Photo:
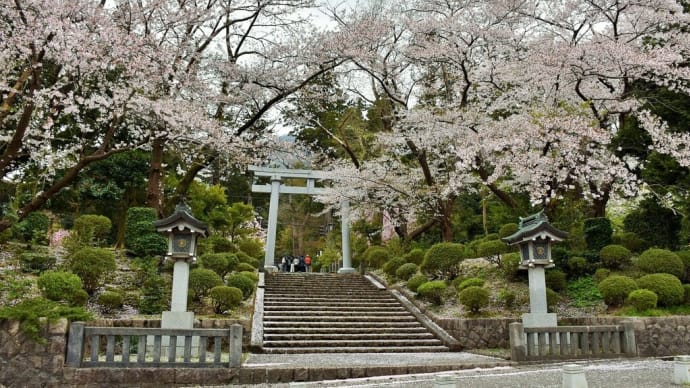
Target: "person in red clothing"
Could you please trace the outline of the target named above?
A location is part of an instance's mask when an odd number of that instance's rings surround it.
[[[307,253],[304,260],[306,268],[306,272],[310,272],[311,260],[310,256]]]

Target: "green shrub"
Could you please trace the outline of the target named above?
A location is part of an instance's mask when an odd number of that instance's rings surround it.
[[[657,305],[658,299],[657,294],[650,290],[646,289],[638,289],[631,292],[628,296],[625,303],[633,307],[638,311],[643,311],[655,308]]]
[[[503,241],[499,240],[492,240],[481,242],[477,247],[477,252],[480,257],[486,258],[490,263],[500,264],[500,256],[508,251],[508,247]]]
[[[567,261],[568,265],[567,266],[569,275],[576,278],[584,276],[588,274],[590,270],[590,264],[584,257],[576,256],[571,258]]]
[[[647,242],[652,242],[659,247],[671,249],[676,249],[679,243],[679,237],[681,226],[682,215],[669,208],[660,205],[658,201],[652,196],[648,196],[638,203],[638,208],[627,214],[623,222],[625,231],[636,233],[641,239]]]
[[[679,279],[673,275],[665,273],[656,273],[654,274],[646,275],[636,280],[638,287],[650,290],[658,295],[658,306],[674,306],[682,304],[684,297],[684,289]]]
[[[593,276],[594,281],[598,284],[599,283],[605,279],[610,276],[611,272],[609,269],[604,268],[600,268],[595,271],[595,272]]]
[[[226,285],[230,287],[235,287],[241,290],[243,295],[243,298],[246,299],[251,295],[254,289],[255,285],[252,279],[248,278],[242,274],[232,274],[227,277],[226,281]]]
[[[87,321],[93,319],[93,316],[82,307],[69,307],[62,305],[57,302],[41,298],[31,298],[23,301],[13,306],[0,307],[0,320],[16,320],[20,322],[20,329],[27,337],[41,344],[46,344],[47,340],[41,335],[41,323],[40,318],[46,318],[48,322],[54,322],[61,318],[65,318],[71,321]]]
[[[228,254],[224,253],[208,253],[199,257],[199,263],[201,267],[212,270],[218,274],[222,278],[228,273],[230,272]]]
[[[112,274],[117,268],[114,253],[108,249],[91,247],[84,247],[75,252],[69,259],[67,267],[81,279],[85,290],[91,295],[101,286],[106,275]]]
[[[394,278],[397,270],[399,268],[406,263],[404,259],[401,257],[394,257],[385,262],[382,267],[383,272],[391,278]]]
[[[690,305],[690,284],[683,284],[684,292],[684,304],[686,305]]]
[[[264,249],[262,241],[258,239],[254,238],[242,238],[237,241],[237,246],[238,250],[245,253],[254,258],[262,257],[264,253]]]
[[[396,270],[395,275],[396,278],[406,281],[416,274],[420,268],[416,264],[412,263],[406,263],[401,266]]]
[[[551,247],[551,256],[554,263],[557,268],[568,268],[568,262],[571,255],[567,248],[558,245]]]
[[[157,233],[153,225],[157,218],[156,210],[152,208],[140,207],[132,207],[127,210],[127,218],[125,230],[125,247],[131,251],[136,257],[145,257],[166,254],[168,247],[168,242],[165,237]]]
[[[435,281],[429,281],[420,285],[417,289],[417,293],[423,298],[431,303],[435,305],[441,305],[443,302],[443,296],[447,288],[446,282],[439,280]]]
[[[260,261],[254,257],[253,257],[246,253],[241,251],[239,251],[234,255],[236,255],[239,261],[239,263],[245,263],[251,265],[254,269],[259,268],[260,264]]]
[[[213,234],[205,239],[200,239],[199,246],[199,252],[204,254],[213,253],[235,253],[238,249],[231,241],[224,237],[217,234]]]
[[[258,283],[259,279],[259,276],[257,272],[253,271],[241,271],[240,274],[250,279],[255,283]]]
[[[13,234],[23,241],[28,242],[45,243],[47,240],[47,234],[50,224],[50,220],[46,214],[39,212],[31,212],[23,220],[15,224],[12,229],[13,230]]]
[[[604,267],[611,269],[619,269],[625,267],[631,263],[631,259],[632,253],[628,249],[621,245],[611,244],[613,245],[608,245],[602,248],[599,253],[600,258]]]
[[[506,280],[511,281],[517,280],[519,277],[519,266],[521,259],[519,253],[508,253],[503,255],[501,261],[499,265],[500,271],[502,275]]]
[[[243,294],[241,290],[235,287],[221,286],[215,286],[209,292],[209,296],[212,302],[213,308],[215,313],[220,314],[224,312],[240,305],[243,298]]]
[[[237,272],[252,272],[256,271],[256,267],[255,267],[248,263],[244,262],[240,262],[240,263],[236,265],[234,270]]]
[[[458,295],[459,302],[467,309],[473,313],[477,313],[480,309],[489,305],[489,291],[479,286],[469,286],[461,291]]]
[[[189,276],[189,289],[193,291],[196,299],[199,300],[203,297],[207,296],[209,291],[214,287],[219,286],[223,284],[221,277],[217,273],[212,270],[203,268],[198,268],[190,271]]]
[[[636,233],[632,232],[620,232],[612,236],[612,242],[615,244],[621,245],[628,249],[629,251],[637,253],[644,251],[645,249],[649,248],[648,243],[639,237]]]
[[[81,215],[75,219],[70,238],[74,238],[83,246],[95,244],[99,246],[103,246],[109,237],[112,227],[112,223],[110,219],[102,215],[89,214],[85,215]]]
[[[21,266],[22,271],[31,273],[38,274],[54,267],[56,263],[56,258],[52,255],[47,252],[24,252],[19,255]]]
[[[598,252],[605,246],[611,244],[611,238],[613,230],[609,219],[601,217],[599,218],[593,218],[585,219],[584,226],[585,239],[589,250]]]
[[[488,234],[482,238],[482,241],[489,241],[500,240],[500,237],[498,233],[490,233]]]
[[[456,277],[459,272],[459,264],[465,257],[465,250],[463,245],[458,243],[437,243],[430,248],[426,253],[421,268],[422,272],[426,274],[433,275],[439,274],[448,279],[452,279]]]
[[[419,286],[429,281],[429,279],[424,275],[420,274],[412,277],[407,281],[406,285],[408,289],[414,292],[417,292]]]
[[[566,288],[566,275],[563,271],[556,269],[552,270],[548,270],[545,275],[546,286],[554,291],[559,292]]]
[[[76,275],[70,272],[52,271],[46,271],[38,277],[37,284],[39,289],[44,297],[53,301],[66,301],[76,305],[83,300],[82,280]]]
[[[98,296],[97,300],[98,304],[102,307],[104,311],[109,312],[115,311],[123,306],[123,297],[120,293],[113,291],[105,291]]]
[[[423,250],[418,248],[416,248],[407,253],[403,256],[403,257],[407,263],[413,263],[417,265],[421,265],[424,259],[424,255],[425,255]]]
[[[159,314],[168,307],[169,298],[167,294],[167,289],[164,278],[158,274],[157,261],[152,259],[143,261],[139,273],[142,279],[141,299],[139,303],[139,313],[144,314]]]
[[[629,294],[633,291],[639,288],[634,279],[626,276],[612,275],[601,281],[598,285],[599,290],[605,303],[610,306],[618,306],[622,305]]]
[[[497,297],[497,298],[503,305],[506,309],[512,309],[514,306],[516,298],[516,296],[515,292],[506,288],[502,288],[504,289],[501,289]]]
[[[560,294],[553,290],[549,288],[546,288],[547,309],[549,312],[553,312],[556,306],[560,300],[561,299]]]
[[[499,229],[499,233],[498,233],[500,238],[504,238],[509,236],[515,233],[519,230],[519,225],[516,223],[509,223],[504,225]]]
[[[683,251],[678,251],[674,253],[680,258],[684,265],[684,272],[682,277],[681,278],[682,281],[686,282],[690,282],[690,250],[681,250]]]
[[[461,281],[457,283],[453,283],[454,287],[455,287],[456,291],[460,292],[469,287],[483,287],[485,283],[486,282],[482,279],[478,278],[469,278]]]
[[[676,254],[668,250],[655,248],[652,248],[645,251],[637,258],[636,265],[638,269],[647,274],[656,273],[665,273],[673,275],[679,278],[683,276],[685,270],[683,262]]]
[[[366,266],[373,268],[380,268],[390,259],[390,255],[389,251],[385,247],[379,246],[370,246],[364,251],[363,255],[366,261]]]

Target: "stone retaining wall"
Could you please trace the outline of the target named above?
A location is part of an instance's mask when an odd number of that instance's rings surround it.
[[[597,317],[569,318],[559,319],[559,325],[617,325],[627,320],[633,322],[635,329],[635,334],[639,355],[645,357],[657,357],[690,354],[690,316],[673,316],[671,317]],[[461,346],[465,349],[500,348],[509,348],[508,324],[521,321],[517,318],[457,319],[442,319],[431,317],[435,322],[460,342]]]

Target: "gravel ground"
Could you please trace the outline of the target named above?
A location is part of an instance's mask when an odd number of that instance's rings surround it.
[[[501,388],[526,387],[533,388],[562,388],[562,369],[564,364],[549,364],[539,366],[501,367],[486,369],[477,369],[430,374],[387,376],[372,378],[269,385],[253,385],[253,387],[369,387],[432,388],[438,378],[452,379],[456,387]],[[673,362],[656,359],[644,359],[642,360],[627,360],[588,362],[580,362],[584,367],[585,375],[589,388],[638,388],[679,387],[673,384]]]

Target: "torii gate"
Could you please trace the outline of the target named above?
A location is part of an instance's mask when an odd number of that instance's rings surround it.
[[[270,177],[271,184],[252,184],[252,192],[265,193],[270,193],[270,200],[268,220],[268,228],[265,249],[265,271],[277,271],[277,264],[275,260],[275,247],[278,217],[279,195],[283,193],[288,194],[297,194],[316,195],[325,194],[329,189],[315,187],[315,181],[320,180],[334,179],[329,173],[322,171],[249,166],[248,170],[253,172],[255,177]],[[352,267],[349,236],[349,201],[343,200],[341,204],[342,257],[343,265],[337,272],[341,273],[352,273],[356,270]],[[306,179],[306,186],[286,186],[282,184],[282,178],[295,178]]]

